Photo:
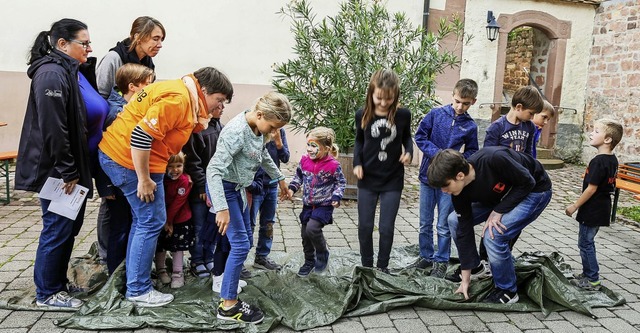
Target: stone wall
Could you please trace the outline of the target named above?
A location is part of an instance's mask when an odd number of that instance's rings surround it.
[[[532,62],[533,52],[533,29],[529,27],[522,27],[513,30],[509,34],[506,52],[504,82],[503,89],[510,97],[519,88],[529,84],[529,78],[524,69],[529,70]]]
[[[550,40],[543,32],[537,29],[532,29],[532,43],[533,41],[532,56],[530,70],[531,74],[539,88],[544,92],[547,77],[548,59],[548,53],[550,45]]]
[[[590,55],[584,123],[584,132],[590,131],[594,120],[606,117],[621,121],[625,129],[623,139],[615,150],[620,162],[640,161],[640,3],[635,0],[621,1],[606,1],[598,7],[595,18],[593,33],[593,42]],[[595,150],[585,141],[582,158],[585,163],[595,155]]]

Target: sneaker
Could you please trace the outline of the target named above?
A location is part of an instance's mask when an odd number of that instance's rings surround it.
[[[211,275],[210,271],[205,265],[201,264],[193,266],[191,266],[190,270],[192,274],[196,277],[201,278],[206,278],[210,276]]]
[[[448,264],[445,262],[434,262],[433,270],[431,271],[430,276],[438,278],[444,278],[446,274]]]
[[[161,282],[161,283],[166,285],[167,284],[171,283],[172,279],[171,278],[168,274],[167,270],[164,268],[158,270],[158,278]]]
[[[601,286],[601,282],[600,280],[594,281],[589,281],[589,279],[583,276],[582,278],[574,280],[571,280],[571,283],[575,286],[581,289],[591,291],[596,291],[600,290]]]
[[[315,262],[309,261],[305,261],[305,262],[302,267],[301,266],[297,274],[300,277],[307,277],[315,268]]]
[[[491,269],[489,263],[484,260],[482,260],[480,264],[475,268],[471,269],[471,281],[487,279],[492,277]],[[462,282],[461,272],[461,268],[459,267],[454,271],[453,275],[447,276],[444,278],[453,282]]]
[[[223,279],[224,275],[224,273],[216,277],[215,275],[213,278],[212,287],[212,291],[217,292],[215,293],[220,293]],[[242,288],[247,285],[246,281],[242,280],[239,280],[237,291],[238,295],[241,291],[242,293]]]
[[[223,303],[221,300],[218,306],[217,313],[217,319],[227,320],[257,324],[263,321],[264,315],[262,311],[257,307],[249,304],[245,302],[238,299],[238,302],[234,306],[227,310],[223,309]]]
[[[253,267],[255,268],[267,270],[273,270],[277,271],[281,269],[282,266],[278,264],[269,258],[268,257],[260,256],[256,256],[254,262]]]
[[[516,303],[519,299],[517,292],[512,292],[507,290],[499,289],[501,288],[496,288],[489,293],[482,301],[484,303],[507,304]]]
[[[151,290],[151,291],[145,294],[131,297],[127,297],[127,300],[133,303],[139,307],[159,307],[170,303],[174,298],[173,294],[168,294],[162,293],[154,289]]]
[[[420,257],[415,262],[408,266],[406,267],[409,268],[414,268],[425,269],[430,268],[433,266],[433,262]]]
[[[243,266],[240,274],[240,278],[243,279],[248,279],[252,277],[252,273]]]
[[[316,258],[317,256],[317,259],[315,263],[315,271],[319,273],[323,272],[327,267],[328,266],[328,262],[329,256],[330,254],[328,250],[326,252],[322,253],[317,253]]]
[[[185,282],[184,276],[182,271],[179,272],[174,272],[171,277],[171,282],[170,286],[173,290],[174,289],[180,288],[184,286]]]
[[[41,307],[64,308],[79,308],[84,303],[82,300],[69,296],[66,291],[61,291],[57,293],[50,296],[44,301],[40,301],[36,300],[36,304]]]

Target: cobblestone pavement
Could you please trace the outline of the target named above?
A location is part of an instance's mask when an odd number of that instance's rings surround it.
[[[604,284],[625,297],[628,303],[620,307],[595,309],[596,319],[569,311],[553,313],[546,317],[539,313],[525,313],[470,311],[445,311],[416,307],[406,307],[379,314],[355,318],[340,319],[332,325],[315,329],[315,332],[506,332],[635,332],[640,330],[640,247],[639,228],[634,224],[618,222],[609,228],[602,228],[597,238],[598,253]],[[0,206],[0,293],[7,294],[33,284],[33,263],[40,230],[40,209],[35,194],[15,191],[13,201],[8,205]],[[563,169],[550,171],[554,186],[554,193],[552,201],[540,218],[524,230],[515,251],[516,256],[523,251],[558,251],[575,270],[580,266],[577,245],[577,223],[564,214],[565,207],[579,196],[583,166],[569,166]],[[396,224],[395,245],[417,244],[418,238],[418,168],[412,166],[407,169],[407,179],[401,207]],[[52,320],[67,317],[68,313],[0,310],[0,332],[75,332],[55,326]],[[346,200],[334,215],[336,223],[324,229],[328,244],[334,248],[358,249],[356,203]],[[278,212],[279,223],[275,229],[274,250],[292,253],[302,250],[297,219],[301,206],[299,201],[281,203]],[[89,201],[84,227],[77,239],[74,255],[84,255],[96,239],[96,221],[99,199]],[[621,206],[637,204],[628,193],[622,192]],[[168,332],[163,329],[142,329],[135,332]],[[292,330],[279,326],[275,332],[289,332]],[[284,170],[290,175],[292,170]]]

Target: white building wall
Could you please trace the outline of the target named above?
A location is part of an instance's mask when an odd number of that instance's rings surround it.
[[[133,21],[136,17],[144,15],[152,16],[162,22],[168,34],[162,49],[155,59],[159,79],[173,79],[203,66],[214,66],[224,71],[235,83],[269,85],[273,74],[271,67],[276,62],[283,62],[292,56],[291,49],[293,42],[289,19],[275,13],[290,1],[284,0],[191,0],[181,2],[162,0],[149,0],[127,1],[122,0],[92,1],[63,0],[53,2],[44,0],[3,1],[0,16],[0,71],[26,71],[26,62],[28,51],[38,33],[43,30],[48,30],[53,22],[65,17],[81,20],[88,25],[93,47],[92,56],[100,58],[118,41],[127,37]],[[388,1],[387,6],[391,12],[404,11],[415,25],[421,25],[423,0]],[[339,1],[310,0],[319,18],[337,12]]]

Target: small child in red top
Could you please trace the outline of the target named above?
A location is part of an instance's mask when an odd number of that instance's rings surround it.
[[[185,158],[185,154],[181,152],[176,155],[171,156],[168,162],[167,171],[164,178],[165,200],[167,216],[164,228],[160,234],[157,245],[155,260],[156,268],[160,281],[164,284],[170,283],[171,288],[179,288],[184,285],[183,262],[183,252],[193,245],[194,239],[194,234],[193,225],[191,219],[192,215],[188,200],[189,194],[192,187],[192,183],[188,177],[183,173]],[[166,251],[171,251],[173,266],[172,274],[169,278],[166,267]]]

